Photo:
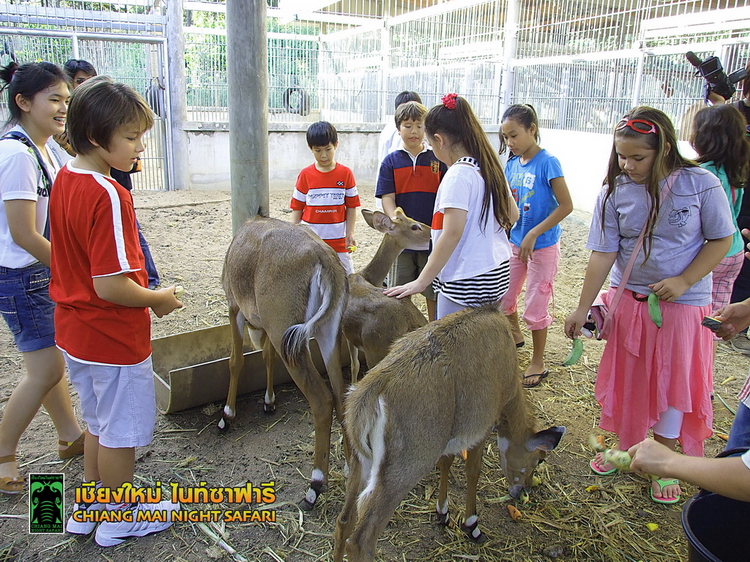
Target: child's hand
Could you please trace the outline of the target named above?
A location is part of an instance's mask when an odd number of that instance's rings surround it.
[[[731,339],[744,329],[750,325],[750,301],[745,301],[737,303],[733,303],[717,311],[715,318],[723,323],[716,333],[716,335],[726,340]]]
[[[631,447],[628,452],[632,459],[630,467],[633,471],[651,474],[658,474],[665,478],[673,475],[669,473],[669,463],[677,454],[664,445],[651,439],[646,439],[641,442]]]
[[[681,296],[689,289],[690,285],[680,276],[676,276],[665,279],[649,286],[659,298],[668,302],[673,302]]]
[[[153,291],[159,296],[158,304],[156,304],[151,307],[155,315],[160,318],[183,306],[182,302],[177,299],[175,295],[175,286],[171,286]]]
[[[518,257],[521,262],[525,264],[533,260],[532,256],[537,237],[533,232],[528,232],[524,237],[520,246],[519,245],[519,250]]]
[[[349,248],[356,247],[357,245],[353,234],[347,234],[346,237],[346,247]]]
[[[566,318],[564,330],[565,336],[571,339],[575,339],[581,335],[581,329],[586,322],[587,318],[587,311],[582,311],[576,310]]]
[[[392,287],[384,290],[384,294],[389,297],[403,298],[415,294],[420,293],[425,290],[428,284],[424,283],[418,279],[404,285]]]

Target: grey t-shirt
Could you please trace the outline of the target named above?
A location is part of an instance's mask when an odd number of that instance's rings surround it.
[[[730,206],[719,180],[709,172],[697,166],[680,170],[661,206],[654,233],[650,257],[644,264],[645,250],[641,248],[625,288],[643,294],[654,292],[647,285],[681,274],[699,253],[705,241],[732,236],[734,228]],[[606,191],[606,185],[599,194],[590,229],[587,248],[599,252],[619,252],[610,276],[610,286],[617,287],[647,217],[650,201],[644,185],[636,184],[625,175],[620,175],[614,192],[607,202],[602,226],[602,204]],[[710,273],[685,292],[676,302],[703,307],[711,302],[712,278]]]

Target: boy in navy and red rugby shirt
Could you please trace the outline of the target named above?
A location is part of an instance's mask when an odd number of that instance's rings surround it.
[[[292,223],[308,225],[317,235],[336,251],[347,273],[353,273],[353,265],[350,254],[350,249],[356,246],[354,231],[357,208],[360,204],[357,188],[352,171],[335,161],[335,152],[338,146],[337,131],[333,125],[324,121],[311,124],[307,131],[306,138],[309,147],[315,158],[315,163],[303,169],[298,177],[290,206],[292,210]]]
[[[376,191],[376,197],[381,198],[384,212],[389,216],[394,217],[396,208],[400,206],[408,217],[428,225],[431,224],[437,190],[441,180],[447,169],[446,165],[439,161],[431,149],[424,141],[424,120],[428,108],[415,101],[411,101],[400,105],[397,109],[395,117],[396,124],[401,140],[400,148],[386,156],[381,164]],[[397,258],[395,285],[402,285],[416,279],[427,262],[428,252],[406,250]],[[426,298],[429,320],[435,320],[436,304],[436,297],[432,287],[428,286],[422,293]]]

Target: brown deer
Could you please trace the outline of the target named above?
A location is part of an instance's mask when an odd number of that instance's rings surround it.
[[[447,476],[453,456],[468,449],[466,465],[467,495],[463,530],[475,541],[481,542],[485,537],[478,528],[476,512],[476,491],[485,440],[492,429],[497,429],[502,465],[512,496],[519,497],[522,490],[530,488],[533,472],[546,453],[556,447],[565,431],[565,427],[553,427],[535,434],[533,417],[517,369],[516,350],[509,322],[495,306],[488,306],[452,314],[406,335],[395,343],[389,354],[356,385],[346,398],[345,429],[350,448],[350,473],[347,481],[345,501],[335,532],[334,562],[342,562],[345,552],[349,562],[366,562],[374,559],[377,540],[402,499],[438,461],[441,471],[441,483],[437,504],[438,522],[448,523]]]
[[[428,323],[425,317],[412,302],[410,298],[398,299],[387,297],[383,294],[382,284],[387,273],[398,256],[404,249],[428,250],[430,240],[430,227],[408,217],[397,207],[395,219],[379,211],[362,210],[362,215],[369,226],[385,234],[375,255],[367,266],[360,271],[349,275],[349,296],[343,319],[343,331],[349,343],[352,382],[356,382],[359,370],[359,349],[364,352],[368,367],[372,368],[385,357],[392,343],[401,336]]]
[[[311,510],[327,481],[333,407],[341,423],[344,385],[341,368],[340,325],[347,298],[346,274],[334,250],[307,228],[270,218],[257,217],[246,222],[237,232],[227,252],[222,275],[222,284],[228,300],[232,341],[230,357],[230,388],[219,428],[224,430],[235,417],[238,380],[244,361],[242,340],[246,322],[256,349],[262,349],[267,372],[266,404],[273,404],[273,366],[277,350],[290,375],[309,402],[313,417],[315,433],[314,464],[310,486],[299,507]],[[311,360],[308,341],[311,336],[317,340],[331,386],[331,392]]]

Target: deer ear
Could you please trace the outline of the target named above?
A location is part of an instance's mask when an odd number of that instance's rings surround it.
[[[384,213],[380,211],[374,211],[372,218],[373,222],[368,224],[377,230],[382,233],[386,233],[392,231],[394,227],[391,218]]]
[[[375,228],[374,223],[374,212],[368,209],[362,208],[361,213],[366,222],[370,227]]]
[[[554,426],[538,432],[527,440],[525,446],[528,451],[540,450],[547,451],[553,450],[559,443],[566,430],[565,426]]]

